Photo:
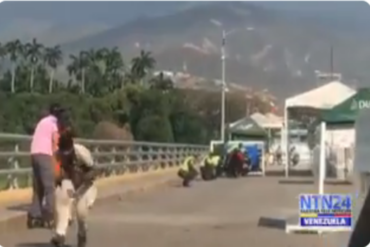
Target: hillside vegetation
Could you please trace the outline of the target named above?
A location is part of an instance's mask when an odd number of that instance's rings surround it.
[[[220,101],[219,92],[207,92],[191,90],[182,90],[174,88],[173,82],[161,74],[154,77],[151,73],[155,67],[156,61],[150,52],[142,50],[138,56],[129,61],[125,61],[117,48],[105,48],[94,50],[82,51],[70,56],[71,62],[66,66],[69,76],[68,82],[54,79],[54,73],[62,62],[63,52],[59,46],[46,47],[35,39],[31,43],[23,44],[18,40],[9,42],[0,46],[1,69],[0,90],[0,131],[5,132],[31,134],[36,123],[50,103],[58,102],[66,106],[70,111],[78,135],[82,137],[129,139],[163,142],[206,143],[211,139],[219,137]],[[265,112],[269,106],[257,97],[250,97],[246,103],[245,95],[231,92],[227,97],[227,121],[234,121],[244,115],[246,107]]]
[[[351,10],[350,6],[325,3],[316,3],[327,7],[322,11],[316,6],[313,11],[306,10],[306,14],[292,10],[280,11],[272,7],[268,7],[271,3],[260,4],[256,2],[209,2],[159,16],[139,18],[90,35],[85,36],[77,40],[63,44],[64,48],[72,51],[83,48],[97,48],[103,46],[116,46],[128,56],[136,54],[139,48],[150,49],[155,54],[158,68],[175,71],[181,70],[186,63],[188,73],[210,79],[221,79],[220,63],[221,37],[223,28],[228,34],[226,40],[226,81],[238,83],[259,90],[267,89],[282,101],[283,99],[313,88],[317,85],[316,70],[327,72],[331,70],[330,54],[333,47],[333,71],[343,74],[343,79],[347,84],[367,86],[370,76],[367,66],[370,61],[369,33],[368,27],[359,21],[363,18],[368,18],[368,6],[364,3],[357,4],[356,11],[345,14],[337,12],[346,9]],[[290,5],[291,3],[280,3],[276,5]]]

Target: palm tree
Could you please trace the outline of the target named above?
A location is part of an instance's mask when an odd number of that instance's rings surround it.
[[[110,50],[109,50],[105,57],[105,61],[106,69],[105,77],[108,81],[107,82],[109,83],[112,90],[123,86],[123,78],[122,78],[125,66],[124,67],[124,62],[122,56],[117,47],[114,48]]]
[[[12,41],[6,43],[5,46],[6,53],[7,53],[12,64],[11,75],[11,93],[14,93],[15,91],[15,85],[16,73],[17,61],[19,57],[23,52],[23,46],[19,39]]]
[[[49,89],[49,93],[52,93],[53,87],[53,81],[55,72],[58,66],[62,61],[62,52],[59,45],[55,46],[46,48],[45,51],[44,57],[45,61],[50,68],[50,74]]]
[[[2,64],[3,60],[6,55],[6,50],[4,45],[0,43],[0,63],[1,61],[0,68],[0,73],[2,69]]]
[[[122,56],[117,47],[111,49],[108,54],[106,58],[107,67],[109,68],[110,72],[115,73],[122,72],[122,71],[124,68],[124,62]]]
[[[80,51],[80,53],[76,56],[72,54],[71,56],[70,54],[70,58],[72,61],[67,67],[68,73],[72,76],[78,81],[80,81],[80,85],[81,93],[85,93],[85,73],[89,65],[89,62],[87,54],[85,51]]]
[[[116,46],[115,48],[111,49],[104,48],[96,50],[92,49],[86,52],[87,66],[88,71],[87,75],[86,80],[88,84],[88,89],[89,93],[96,96],[103,95],[112,91],[113,91],[121,86],[123,79],[122,75],[124,64],[121,54]]]
[[[90,94],[97,95],[101,94],[103,91],[104,85],[102,82],[104,79],[105,70],[106,68],[104,59],[107,53],[108,53],[108,49],[103,49],[96,50],[94,49],[87,50],[85,54],[87,62],[87,74],[86,78],[87,88],[85,85],[85,90],[89,91]]]
[[[137,81],[135,77],[131,72],[127,72],[126,74],[125,72],[125,75],[123,79],[123,85],[132,84],[136,83]]]
[[[147,75],[148,71],[154,68],[156,62],[154,58],[152,56],[151,52],[147,52],[143,50],[142,49],[139,56],[132,59],[131,64],[131,74],[136,77],[136,79],[140,81],[141,84],[146,75]]]
[[[101,61],[105,60],[106,56],[109,54],[110,50],[107,48],[102,48],[96,51],[92,50],[89,51],[97,58],[95,59]]]
[[[34,38],[31,43],[26,44],[25,47],[25,55],[28,60],[29,58],[29,60],[31,66],[30,85],[30,91],[33,92],[34,84],[34,74],[36,65],[39,61],[42,55],[43,44],[38,43],[36,38]]]
[[[95,49],[91,49],[87,51],[85,51],[84,55],[85,55],[87,60],[88,60],[90,64],[94,64],[96,61],[100,60],[102,55],[100,55],[100,53],[98,57],[98,51],[95,50]]]

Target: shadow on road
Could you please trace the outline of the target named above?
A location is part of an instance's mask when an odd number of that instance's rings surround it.
[[[15,246],[19,247],[50,247],[55,246],[50,243],[40,242],[34,242],[30,243],[22,243]],[[70,245],[64,245],[64,247],[73,247]]]
[[[312,179],[302,179],[296,178],[298,179],[291,178],[293,179],[282,179],[277,182],[280,184],[288,184],[286,185],[295,184],[300,184],[305,185],[314,184],[314,180]],[[352,182],[348,180],[332,179],[326,179],[325,182],[326,185],[335,185],[333,186],[340,185],[351,185],[352,183]]]
[[[281,230],[285,230],[286,226],[286,220],[284,219],[275,218],[267,217],[260,217],[258,223],[258,227],[263,227],[277,229]]]
[[[309,180],[295,179],[285,179],[283,180],[279,180],[278,183],[281,184],[285,184],[289,185],[294,184],[300,184],[305,185],[310,184],[314,184],[314,181],[313,180]]]
[[[16,211],[27,212],[29,207],[29,204],[22,204],[18,205],[13,205],[6,208],[9,210]]]

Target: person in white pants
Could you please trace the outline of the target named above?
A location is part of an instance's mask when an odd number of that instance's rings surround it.
[[[62,160],[62,168],[65,172],[56,188],[55,197],[55,203],[56,207],[55,211],[56,215],[55,233],[51,241],[52,244],[59,247],[64,245],[70,219],[72,219],[72,214],[75,208],[78,231],[77,232],[78,247],[82,247],[86,246],[87,238],[87,224],[86,222],[90,208],[93,206],[97,196],[97,189],[94,183],[95,174],[94,163],[91,152],[85,147],[79,144],[73,144],[73,150],[68,151],[60,156],[65,156],[64,163]],[[74,152],[74,156],[70,154]]]

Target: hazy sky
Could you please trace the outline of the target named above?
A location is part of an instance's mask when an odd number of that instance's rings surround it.
[[[83,22],[92,20],[112,24],[121,24],[125,21],[145,15],[157,15],[164,14],[186,7],[196,4],[198,2],[107,2],[102,2],[3,2],[0,6],[0,26],[5,24],[13,20],[21,19],[48,20],[56,23],[63,22]],[[366,9],[367,2],[258,2],[254,2],[257,4],[285,11],[287,10],[297,12],[301,14],[327,13],[331,15],[337,15],[350,16],[353,18],[360,18],[370,13],[370,7]]]
[[[27,40],[31,37],[37,36],[41,41],[54,43],[57,39],[61,42],[100,31],[116,27],[134,19],[168,14],[200,4],[209,4],[213,2],[111,2],[104,1],[100,2],[2,2],[0,5],[0,38],[3,42],[11,39],[18,38]],[[252,2],[253,4],[276,10],[285,16],[302,17],[306,17],[320,21],[328,19],[332,24],[329,25],[348,29],[360,29],[361,32],[367,32],[370,19],[370,6],[365,2]]]

